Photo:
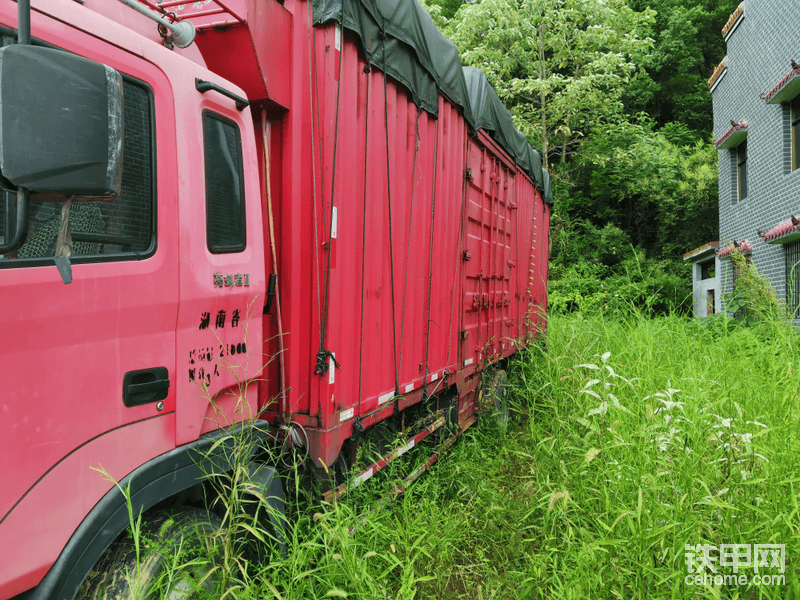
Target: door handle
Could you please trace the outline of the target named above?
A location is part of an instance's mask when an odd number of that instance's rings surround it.
[[[126,407],[133,407],[163,400],[167,397],[170,384],[167,367],[156,367],[148,369],[132,371],[125,374],[123,380],[123,402]]]

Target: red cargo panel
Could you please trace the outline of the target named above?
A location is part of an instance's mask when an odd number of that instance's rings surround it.
[[[538,208],[542,203],[541,195],[533,186],[528,178],[523,173],[518,173],[518,219],[519,235],[516,249],[518,258],[517,276],[518,286],[518,294],[515,299],[516,315],[519,325],[519,335],[521,339],[527,340],[531,331],[532,323],[528,315],[529,305],[533,301],[536,278],[535,271],[538,267],[537,250],[534,239],[535,217]]]
[[[535,204],[542,200],[527,177],[518,175],[514,162],[483,131],[471,135],[459,110],[440,97],[438,119],[416,108],[406,90],[375,68],[368,69],[353,36],[334,25],[309,28],[307,4],[287,0],[285,6],[292,16],[292,102],[286,114],[271,113],[271,156],[279,157],[280,174],[273,198],[279,253],[279,276],[287,398],[282,417],[303,424],[310,436],[312,455],[329,465],[335,460],[343,441],[352,434],[355,422],[367,427],[409,405],[456,382],[460,370],[476,371],[485,349],[496,359],[517,349],[530,297],[535,296],[528,273],[540,263],[533,260]],[[269,383],[262,386],[262,404],[278,393],[275,371],[270,369]],[[265,322],[265,334],[277,335],[277,327]],[[473,180],[464,177],[469,166]],[[278,348],[271,342],[270,355]]]
[[[462,259],[466,266],[463,279],[463,324],[461,338],[463,367],[468,367],[501,354],[516,336],[516,316],[512,302],[516,296],[517,282],[512,272],[516,275],[516,234],[517,207],[515,196],[516,169],[508,157],[485,134],[469,141],[467,156],[465,211],[465,243]]]
[[[463,222],[465,179],[465,155],[468,135],[466,124],[457,109],[447,102],[440,100],[439,111],[439,127],[435,206],[431,271],[431,297],[428,329],[429,333],[428,362],[429,381],[433,375],[440,375],[445,368],[454,373],[459,367],[459,350],[458,343],[461,303],[460,283],[464,265],[461,254],[463,239]]]
[[[311,415],[318,415],[323,428],[332,428],[385,407],[391,415],[392,398],[418,391],[425,382],[442,380],[445,368],[455,369],[458,312],[455,273],[459,266],[459,228],[463,182],[463,155],[467,132],[465,123],[456,109],[442,99],[438,120],[415,107],[404,90],[375,70],[365,73],[365,65],[348,33],[340,56],[340,34],[334,26],[320,30],[324,43],[317,46],[318,77],[314,78],[314,141],[320,140],[313,160],[317,189],[313,196],[311,226],[315,242],[312,320],[325,322],[323,347],[333,352],[342,368],[312,378],[308,393]],[[311,336],[315,354],[319,347],[319,328]]]
[[[522,307],[526,312],[524,319],[529,323],[530,331],[535,335],[544,330],[547,305],[547,285],[549,250],[550,207],[542,201],[541,196],[537,194],[534,213],[531,252],[530,289],[530,299],[527,305]]]

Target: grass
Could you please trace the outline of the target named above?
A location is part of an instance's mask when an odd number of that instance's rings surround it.
[[[800,517],[795,490],[798,485],[798,354],[794,333],[773,322],[759,329],[732,327],[722,320],[711,331],[676,317],[649,319],[634,316],[623,322],[577,317],[551,320],[547,353],[519,366],[520,392],[535,410],[524,436],[533,464],[538,506],[528,523],[540,543],[531,563],[539,575],[528,597],[678,598],[781,597],[800,591],[793,565],[797,565]],[[786,544],[787,586],[686,586],[686,546],[734,544]],[[752,568],[740,571],[753,576]]]
[[[488,419],[468,431],[443,462],[410,489],[391,509],[373,515],[348,535],[381,491],[366,489],[313,517],[301,515],[294,529],[289,557],[275,560],[254,578],[253,598],[532,598],[800,598],[800,580],[797,575],[800,544],[798,405],[799,354],[794,333],[785,329],[733,327],[719,319],[709,329],[677,317],[608,321],[600,317],[567,316],[551,318],[546,350],[531,348],[510,371],[520,417],[506,434]],[[787,559],[784,585],[687,585],[686,545],[784,544]],[[738,572],[752,578],[752,566]],[[730,566],[719,572],[732,575]]]
[[[776,321],[762,320],[754,327],[735,326],[722,317],[699,324],[680,317],[646,318],[636,314],[613,321],[597,315],[552,316],[548,325],[547,348],[529,347],[509,370],[518,416],[506,429],[486,417],[464,435],[447,456],[387,509],[372,512],[393,481],[415,465],[395,466],[335,504],[298,509],[287,532],[289,552],[260,565],[248,564],[246,583],[229,596],[239,598],[487,599],[590,598],[800,598],[799,418],[800,354],[796,332]],[[687,585],[686,546],[709,545],[709,555],[717,568],[721,544],[784,544],[786,560],[785,580],[775,585],[719,584],[712,579],[700,585]],[[753,577],[753,566],[746,566],[738,574]],[[416,461],[424,460],[430,449],[420,448]],[[761,574],[780,575],[778,569],[762,569]],[[732,567],[720,567],[719,573],[732,575]]]

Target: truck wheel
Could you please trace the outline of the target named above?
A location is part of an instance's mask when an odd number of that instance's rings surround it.
[[[499,370],[488,377],[484,392],[483,404],[487,409],[491,410],[498,424],[503,431],[507,428],[511,415],[511,411],[509,397],[509,390],[507,374],[505,370]]]
[[[215,559],[221,542],[215,534],[221,529],[221,520],[217,515],[201,509],[186,508],[176,513],[159,512],[143,524],[140,536],[140,550],[138,566],[134,541],[130,539],[114,542],[87,578],[75,598],[82,600],[191,600],[213,597],[216,578]]]

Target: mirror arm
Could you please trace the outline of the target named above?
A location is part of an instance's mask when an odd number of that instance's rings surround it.
[[[31,34],[30,17],[31,13],[30,0],[18,0],[18,44],[29,45],[31,44]]]
[[[14,236],[7,244],[0,244],[0,255],[17,250],[24,242],[27,236],[29,195],[29,191],[25,188],[19,187],[17,191],[17,201],[16,222],[14,232]]]

